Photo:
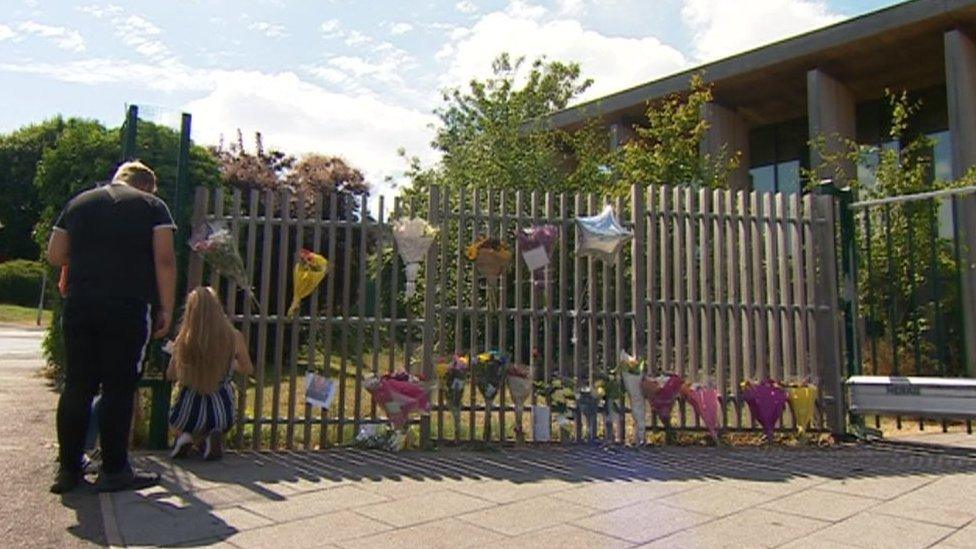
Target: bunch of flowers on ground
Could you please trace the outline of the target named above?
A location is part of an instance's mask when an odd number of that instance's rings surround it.
[[[383,408],[394,429],[401,434],[405,433],[406,426],[412,414],[417,413],[429,413],[430,405],[428,392],[430,388],[426,381],[402,370],[392,374],[387,374],[380,377],[369,375],[364,380],[364,387],[372,396],[373,400]]]
[[[539,381],[535,383],[537,394],[547,399],[551,412],[555,415],[560,434],[560,440],[565,442],[570,440],[571,424],[574,418],[572,403],[575,399],[574,382],[569,378],[554,377],[549,382]]]
[[[472,365],[473,381],[484,399],[486,411],[484,431],[485,440],[491,440],[491,414],[495,399],[504,384],[508,361],[507,357],[496,350],[492,350],[477,355]]]
[[[454,421],[455,429],[459,429],[461,409],[465,388],[470,377],[469,358],[461,354],[456,354],[449,360],[443,360],[437,364],[437,375],[441,382],[447,404],[451,410]]]

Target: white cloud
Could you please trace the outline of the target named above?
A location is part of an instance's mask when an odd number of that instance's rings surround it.
[[[324,33],[328,34],[333,33],[339,29],[339,21],[336,19],[330,19],[323,22],[320,26],[320,30]]]
[[[472,2],[468,0],[463,0],[455,4],[455,9],[462,13],[468,14],[473,13],[478,11],[478,7]]]
[[[548,11],[545,7],[520,0],[511,0],[508,5],[505,11],[514,18],[539,19],[546,15]]]
[[[0,41],[2,41],[16,37],[16,32],[8,26],[0,24]]]
[[[607,36],[583,27],[579,21],[559,18],[538,20],[539,11],[520,5],[517,9],[491,13],[481,17],[468,31],[454,33],[455,39],[449,39],[437,54],[438,59],[449,64],[448,68],[441,76],[441,86],[461,86],[473,78],[483,78],[489,75],[492,60],[504,50],[515,56],[525,56],[530,60],[543,55],[552,60],[581,62],[583,76],[594,78],[594,84],[586,94],[586,98],[597,97],[665,75],[687,67],[690,63],[682,53],[652,37],[630,38]]]
[[[390,33],[394,35],[400,35],[404,34],[413,30],[413,25],[409,23],[405,22],[398,22],[391,25],[390,29]]]
[[[557,0],[557,5],[559,13],[564,15],[577,17],[582,15],[586,12],[583,0]]]
[[[685,0],[681,13],[683,20],[693,30],[695,54],[698,61],[709,61],[724,57],[837,22],[843,18],[840,14],[832,12],[823,0],[751,0],[747,2],[731,2],[727,0]]]
[[[185,105],[185,111],[194,113],[194,133],[196,138],[213,144],[222,135],[234,135],[238,127],[247,135],[259,130],[266,138],[266,144],[295,153],[318,152],[340,155],[365,172],[377,191],[384,192],[382,181],[387,176],[397,176],[405,167],[395,151],[401,146],[427,155],[426,161],[433,158],[427,146],[428,137],[423,129],[434,121],[430,115],[395,105],[372,96],[335,93],[303,81],[293,73],[266,74],[250,72],[228,72],[222,74],[207,96]]]
[[[26,21],[18,24],[17,29],[20,33],[36,36],[52,40],[58,48],[68,51],[81,52],[85,51],[85,42],[78,31],[58,26],[52,26],[31,21]]]
[[[286,36],[284,25],[261,21],[251,22],[246,29],[258,32],[269,38],[278,38]]]
[[[19,73],[39,75],[61,81],[93,85],[98,84],[123,83],[138,87],[162,91],[205,90],[212,86],[216,74],[190,68],[175,61],[167,60],[157,63],[134,62],[120,59],[94,58],[82,60],[58,63],[30,62],[0,64],[0,70]]]
[[[357,30],[352,30],[345,34],[345,44],[351,47],[358,46],[372,42],[374,40],[370,37]]]
[[[77,9],[82,12],[93,16],[100,19],[102,18],[116,16],[122,13],[122,8],[116,5],[110,4],[103,5],[91,4],[92,5],[79,6]]]

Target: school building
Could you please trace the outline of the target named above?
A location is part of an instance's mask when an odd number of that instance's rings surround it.
[[[887,142],[888,115],[884,90],[906,90],[923,104],[908,133],[935,137],[933,176],[942,179],[957,178],[976,163],[976,0],[913,0],[644,84],[560,111],[550,117],[549,122],[560,128],[571,130],[596,117],[606,127],[615,145],[633,138],[633,126],[645,120],[646,105],[671,94],[686,91],[692,75],[701,71],[713,89],[714,101],[706,106],[703,114],[710,126],[702,151],[716,153],[723,147],[742,152],[742,163],[730,182],[733,188],[797,193],[801,186],[801,168],[818,166],[818,154],[807,145],[816,136],[827,137],[828,150],[839,146],[832,136],[841,136],[865,145],[898,146]],[[862,178],[871,178],[869,171],[850,166]]]

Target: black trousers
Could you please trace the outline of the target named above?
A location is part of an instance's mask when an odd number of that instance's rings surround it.
[[[59,401],[57,413],[57,429],[61,467],[74,471],[80,470],[92,399],[101,387],[102,394],[99,427],[102,455],[102,471],[108,474],[119,473],[128,467],[127,449],[133,408],[133,395],[137,385],[151,332],[151,309],[149,304],[139,300],[69,298],[65,302],[61,318],[66,352],[65,385]]]

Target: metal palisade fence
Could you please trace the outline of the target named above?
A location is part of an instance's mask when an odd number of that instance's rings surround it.
[[[723,429],[748,430],[756,425],[738,398],[739,383],[744,379],[813,377],[821,382],[820,428],[842,429],[845,411],[840,397],[842,336],[836,274],[835,201],[829,196],[663,187],[634,187],[629,197],[474,189],[460,190],[432,188],[425,200],[379,200],[371,209],[363,198],[340,195],[298,196],[291,191],[197,190],[193,223],[223,219],[237,240],[259,306],[195,255],[189,265],[189,288],[204,282],[220,289],[229,315],[250,343],[256,369],[253,383],[239,383],[237,445],[255,448],[314,448],[349,442],[361,426],[385,420],[362,385],[363,376],[404,368],[433,377],[435,360],[456,353],[473,354],[496,349],[530,369],[538,381],[564,376],[585,384],[616,363],[621,350],[646,358],[652,371],[673,371],[691,382],[711,380],[721,391]],[[478,440],[490,414],[493,440],[513,440],[515,414],[506,390],[489,410],[469,382],[460,423],[455,425],[440,395],[430,416],[421,420],[423,436],[446,441]],[[421,216],[440,230],[425,263],[416,297],[403,297],[403,266],[396,252],[389,220],[403,216]],[[608,203],[634,236],[613,262],[577,255],[578,217],[596,214]],[[327,257],[334,267],[293,318],[285,315],[291,293],[291,271],[298,249],[309,248]],[[541,224],[557,226],[559,240],[541,281],[535,284],[517,246],[516,230]],[[511,246],[515,258],[502,278],[485,279],[463,255],[465,246],[481,236],[496,237]],[[338,395],[329,410],[314,409],[304,403],[305,372],[317,371],[338,381]],[[679,400],[677,428],[698,429],[691,407]],[[794,423],[787,411],[780,424],[789,429]]]

